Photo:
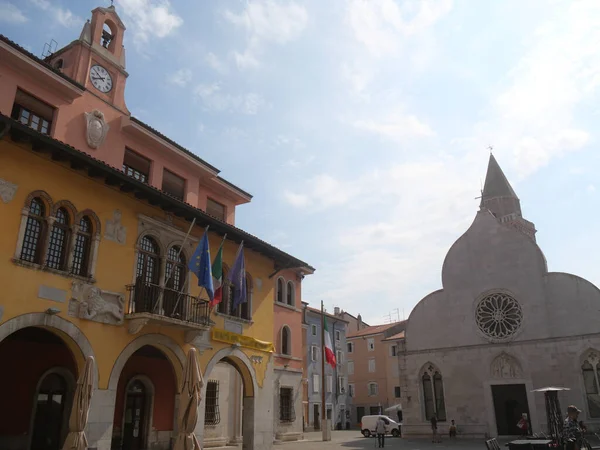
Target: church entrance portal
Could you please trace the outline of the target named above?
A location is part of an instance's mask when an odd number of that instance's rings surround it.
[[[522,414],[526,413],[529,419],[529,410],[526,389],[524,384],[506,384],[504,385],[492,385],[492,394],[496,420],[497,431],[498,435],[519,435],[523,433],[517,426]]]

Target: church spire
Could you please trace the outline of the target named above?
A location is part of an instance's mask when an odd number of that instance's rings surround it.
[[[523,218],[521,210],[520,201],[493,154],[490,153],[486,177],[481,197],[480,209],[484,210],[487,209],[502,223],[517,229],[535,240],[535,225]]]
[[[513,197],[518,200],[517,196],[498,163],[493,154],[491,152],[490,155],[486,177],[482,195],[482,202],[486,199],[497,197]]]

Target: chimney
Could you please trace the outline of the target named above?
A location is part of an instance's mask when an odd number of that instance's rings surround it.
[[[339,316],[340,314],[340,308],[338,307],[334,307],[334,315]]]
[[[357,319],[357,330],[358,332],[361,328],[362,322],[362,318],[361,314],[358,314]]]

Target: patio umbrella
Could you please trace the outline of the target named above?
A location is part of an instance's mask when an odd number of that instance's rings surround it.
[[[93,356],[88,356],[86,360],[84,368],[78,380],[70,415],[69,422],[69,432],[63,446],[63,450],[87,450],[87,439],[84,431],[87,424],[89,411],[93,388],[93,377],[95,362]]]
[[[201,450],[201,447],[194,433],[197,422],[198,410],[201,398],[201,390],[204,383],[198,364],[196,348],[191,348],[188,353],[183,373],[180,393],[178,415],[178,433],[173,450]]]
[[[544,392],[545,400],[548,432],[556,443],[562,444],[563,418],[558,396],[558,392],[561,391],[570,390],[571,389],[560,387],[547,387],[534,390],[533,392]]]

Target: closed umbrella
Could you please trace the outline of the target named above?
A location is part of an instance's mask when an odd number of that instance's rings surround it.
[[[87,439],[84,431],[87,424],[89,411],[93,388],[93,377],[95,362],[93,356],[87,357],[83,371],[78,379],[69,421],[69,432],[63,446],[63,450],[87,450]]]
[[[194,433],[197,422],[198,410],[201,398],[201,390],[204,384],[198,363],[196,349],[192,348],[188,353],[183,373],[180,393],[178,415],[178,432],[174,447],[174,450],[201,450],[201,447]]]

